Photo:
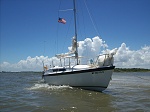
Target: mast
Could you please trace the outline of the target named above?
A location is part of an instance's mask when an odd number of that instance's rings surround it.
[[[76,46],[75,57],[77,61],[77,66],[79,64],[78,61],[78,52],[77,39],[77,34],[76,21],[76,4],[75,0],[73,0],[74,7],[73,11],[74,9],[74,19],[75,31],[75,42]]]

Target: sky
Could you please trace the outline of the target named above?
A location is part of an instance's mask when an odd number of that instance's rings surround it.
[[[68,52],[68,49],[71,45],[71,40],[74,35],[73,18],[73,10],[65,10],[73,8],[73,4],[71,0],[0,0],[0,71],[15,71],[42,70],[42,61],[49,63],[53,60],[59,61],[54,57],[56,54]],[[111,51],[115,49],[119,49],[118,50],[115,56],[115,63],[116,67],[131,68],[150,68],[150,0],[76,0],[77,14],[77,26],[79,47],[79,51],[80,55],[87,54],[90,58],[90,56],[97,55],[104,52],[104,46],[106,46],[107,51]],[[58,23],[58,18],[60,17],[64,18],[67,22],[65,24]]]

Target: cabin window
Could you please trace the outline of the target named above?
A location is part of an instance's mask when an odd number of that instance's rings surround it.
[[[63,71],[67,71],[66,70],[65,68],[59,68],[57,69],[53,69],[53,72]]]

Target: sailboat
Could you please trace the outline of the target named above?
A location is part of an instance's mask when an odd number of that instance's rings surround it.
[[[74,7],[73,12],[74,10],[74,19],[75,35],[72,40],[72,48],[70,52],[62,54],[56,54],[56,56],[59,60],[60,58],[60,65],[62,66],[53,66],[53,65],[48,69],[46,65],[45,67],[43,62],[43,65],[44,71],[42,76],[45,82],[51,85],[67,85],[73,87],[90,90],[97,91],[101,91],[105,90],[108,86],[112,76],[113,71],[115,67],[113,64],[114,60],[113,53],[109,54],[98,55],[95,59],[97,59],[94,61],[91,59],[88,64],[82,64],[80,63],[80,59],[84,57],[78,55],[78,49],[77,36],[76,17],[76,2],[77,1],[73,0]],[[75,60],[75,61],[74,65],[72,65],[71,60]],[[62,61],[63,59],[63,63],[62,65]]]

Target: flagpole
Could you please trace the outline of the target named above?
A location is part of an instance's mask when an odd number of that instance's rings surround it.
[[[77,34],[76,21],[76,5],[75,0],[73,0],[74,8],[74,18],[75,30],[75,42],[76,46],[75,57],[77,60],[77,66],[79,64],[78,61],[78,52],[77,39]]]

